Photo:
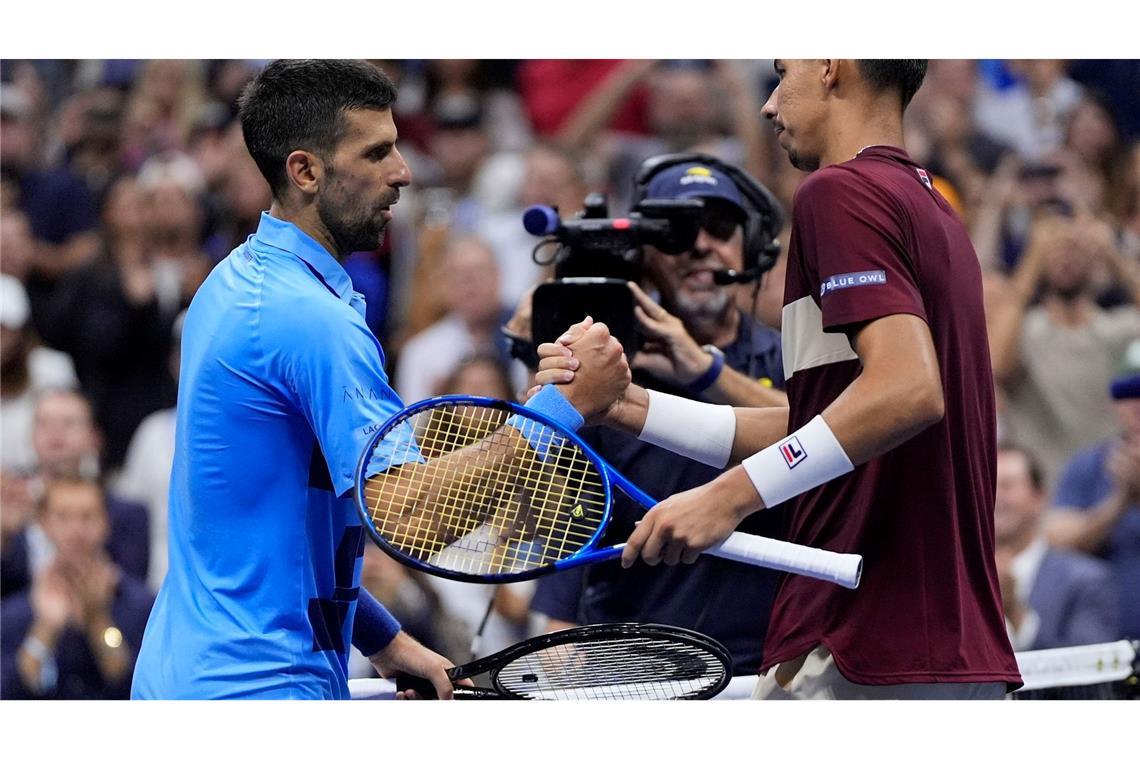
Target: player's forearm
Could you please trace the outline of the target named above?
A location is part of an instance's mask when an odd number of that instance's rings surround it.
[[[940,367],[928,326],[924,320],[912,314],[896,314],[870,322],[853,335],[852,343],[862,365],[861,374],[821,413],[822,420],[852,466],[857,466],[898,446],[941,419],[945,408]]]
[[[631,383],[627,388],[622,398],[610,408],[603,421],[606,426],[616,430],[620,430],[634,436],[638,436],[643,429],[648,412],[649,402],[648,392],[640,386]]]
[[[365,588],[361,588],[358,595],[357,607],[352,636],[352,643],[366,656],[370,658],[383,650],[399,635],[401,627],[398,621]]]
[[[734,408],[736,419],[736,430],[730,458],[730,464],[738,464],[744,459],[773,444],[788,434],[789,408],[785,405],[762,408]]]
[[[873,372],[866,369],[821,415],[853,465],[857,466],[885,453],[905,442],[941,419],[944,413],[944,400],[940,383],[935,377],[917,381],[908,373]]]
[[[384,535],[408,538],[408,549],[415,545],[430,553],[439,550],[471,530],[471,526],[457,517],[455,523],[423,524],[419,517],[425,504],[435,503],[449,494],[478,492],[484,485],[486,474],[502,469],[509,462],[529,452],[527,441],[516,428],[503,426],[473,444],[425,462],[409,462],[375,475],[369,479],[366,492],[373,508],[373,520]],[[493,503],[488,493],[487,504]]]
[[[732,407],[732,417],[722,426],[719,419],[730,407],[720,404],[710,404],[655,392],[651,395],[644,388],[631,384],[621,402],[607,413],[604,424],[671,451],[720,467],[735,463],[783,437],[787,433],[788,411],[787,405],[762,408]],[[657,410],[648,431],[649,409],[653,399],[659,404],[671,406],[667,414]],[[722,439],[722,444],[703,446],[695,438],[707,440]],[[713,462],[717,457],[711,449],[720,449],[719,461]],[[695,449],[710,449],[694,457]]]

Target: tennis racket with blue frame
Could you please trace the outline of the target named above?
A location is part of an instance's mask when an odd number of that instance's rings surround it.
[[[392,417],[373,435],[357,466],[355,500],[368,533],[381,549],[400,562],[433,575],[470,582],[499,583],[524,580],[555,571],[619,558],[624,545],[597,546],[611,515],[612,491],[614,485],[647,509],[658,503],[595,453],[579,436],[532,409],[507,401],[470,396],[440,396],[412,404]],[[744,533],[734,533],[705,554],[827,581],[856,589],[862,572],[862,558]]]

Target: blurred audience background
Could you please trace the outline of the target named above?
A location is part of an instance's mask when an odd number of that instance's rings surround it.
[[[145,615],[166,568],[166,505],[177,386],[180,316],[211,268],[252,232],[271,195],[242,143],[234,102],[264,60],[7,60],[0,62],[0,430],[3,697],[122,697]],[[1140,60],[935,60],[907,115],[907,147],[966,221],[985,272],[987,318],[1000,413],[999,553],[1011,633],[1020,648],[1099,635],[1140,635]],[[413,178],[381,248],[352,255],[345,266],[368,303],[367,322],[384,345],[396,387],[406,403],[446,391],[513,398],[527,386],[526,368],[511,359],[500,327],[551,269],[531,259],[537,241],[522,229],[521,209],[542,202],[572,217],[590,192],[606,193],[613,216],[627,212],[634,173],[644,158],[669,151],[702,150],[744,167],[772,190],[788,210],[802,174],[789,165],[758,111],[775,83],[771,60],[375,60],[401,87],[394,115]],[[527,609],[530,587],[465,587],[419,576],[369,549],[364,582],[425,641],[460,662],[467,659],[473,633],[484,624],[484,654],[543,627]],[[778,330],[780,283],[768,277],[755,316]],[[1095,609],[1097,625],[1085,624],[1061,595],[1081,592]],[[1042,583],[1065,564],[1074,583]]]

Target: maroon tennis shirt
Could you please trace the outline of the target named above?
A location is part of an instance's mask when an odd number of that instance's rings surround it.
[[[874,145],[847,162],[820,169],[805,180],[795,195],[783,314],[783,356],[790,408],[789,430],[796,430],[830,405],[858,376],[862,366],[847,337],[870,321],[893,314],[914,314],[928,323],[939,362],[945,405],[944,418],[903,444],[847,474],[781,505],[787,540],[864,557],[864,575],[856,591],[793,574],[781,580],[766,642],[763,669],[795,658],[821,644],[829,649],[843,677],[861,684],[1021,681],[1005,626],[995,563],[993,521],[996,457],[995,397],[983,309],[980,265],[965,228],[944,199],[932,187],[928,175],[899,148]]]

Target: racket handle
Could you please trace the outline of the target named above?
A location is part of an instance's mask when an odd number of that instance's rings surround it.
[[[720,545],[709,548],[703,553],[722,558],[797,574],[834,583],[850,589],[858,588],[861,577],[863,561],[861,556],[856,554],[843,554],[755,535],[736,532],[729,535]]]
[[[438,699],[436,689],[429,680],[413,676],[401,675],[395,678],[396,690],[401,692],[411,689],[417,692],[426,699]],[[453,695],[455,700],[501,700],[505,698],[491,689],[474,689],[455,685]]]
[[[423,678],[406,675],[398,675],[395,680],[397,691],[402,692],[410,689],[415,691],[425,698],[432,699],[437,699],[437,693],[433,684],[428,680]]]

